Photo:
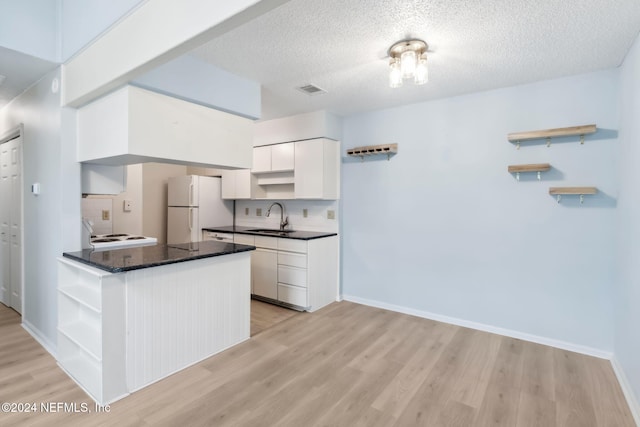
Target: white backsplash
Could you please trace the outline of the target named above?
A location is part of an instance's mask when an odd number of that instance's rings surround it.
[[[272,210],[270,217],[265,216],[268,208],[274,201],[278,202],[285,206],[285,216],[289,216],[289,224],[288,228],[296,230],[327,232],[338,232],[339,228],[339,201],[320,201],[316,200],[310,201],[302,200],[236,200],[236,225],[265,228],[278,228],[280,221],[280,209],[276,205]],[[336,219],[328,219],[328,211],[333,211]],[[256,216],[256,209],[261,209],[262,216]],[[307,209],[307,218],[303,217],[303,209]],[[246,215],[246,209],[250,211]]]
[[[93,226],[94,234],[112,234],[113,226],[112,220],[113,216],[112,199],[110,198],[86,197],[82,199],[82,217],[93,222]],[[103,211],[107,211],[108,219],[103,219]]]

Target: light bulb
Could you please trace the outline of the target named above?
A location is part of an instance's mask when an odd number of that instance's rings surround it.
[[[406,50],[401,54],[400,61],[400,65],[402,72],[403,78],[410,78],[414,76],[416,65],[417,58],[416,56],[416,52],[412,50]]]
[[[417,64],[415,71],[414,83],[417,85],[422,85],[428,82],[428,76],[427,59],[426,54],[423,53],[420,57]]]
[[[403,83],[402,74],[399,61],[395,58],[390,59],[390,63],[389,84],[392,89],[393,88],[401,87]]]

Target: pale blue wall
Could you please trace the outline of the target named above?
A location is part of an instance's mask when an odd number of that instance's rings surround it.
[[[57,22],[58,0],[0,0],[0,46],[53,62],[58,62],[57,48],[58,44]]]
[[[344,148],[374,144],[399,143],[399,154],[389,161],[343,159],[343,291],[345,295],[461,319],[606,351],[613,351],[612,295],[615,207],[617,194],[615,158],[618,143],[617,70],[590,74],[355,115],[344,119]],[[507,141],[507,133],[579,125],[596,123],[600,130],[581,146],[575,137],[556,142],[548,149],[543,143],[524,145],[519,151]],[[597,186],[601,193],[587,198],[581,207],[576,197],[566,197],[559,205],[548,193],[549,186]],[[507,165],[549,162],[553,168],[539,183],[532,174],[518,182],[507,171]]]
[[[640,395],[640,194],[639,190],[640,174],[640,39],[637,39],[622,67],[620,79],[621,118],[620,123],[620,152],[618,170],[620,192],[617,216],[618,231],[617,252],[617,282],[615,306],[615,355],[623,368],[637,399]]]
[[[180,98],[184,100],[211,107],[224,111],[253,119],[261,118],[261,97],[260,84],[254,81],[239,77],[189,55],[183,56],[160,66],[133,81],[132,84],[151,90]]]
[[[63,63],[79,50],[108,29],[119,19],[145,0],[0,0],[0,46],[53,62]]]

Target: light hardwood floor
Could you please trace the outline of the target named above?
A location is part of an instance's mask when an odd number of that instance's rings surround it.
[[[0,425],[63,426],[315,426],[545,426],[634,426],[633,421],[609,362],[566,351],[505,337],[346,302],[333,304],[315,313],[296,314],[258,333],[249,340],[112,404],[109,413],[58,413],[0,414]],[[48,402],[85,403],[93,411],[93,403],[57,366],[54,360],[20,327],[18,315],[0,304],[0,402]]]
[[[252,299],[251,302],[251,316],[250,335],[253,337],[259,333],[291,317],[302,314],[302,313],[289,309]]]

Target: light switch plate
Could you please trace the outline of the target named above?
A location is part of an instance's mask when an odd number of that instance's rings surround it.
[[[131,212],[132,208],[132,201],[130,200],[124,200],[123,203],[123,211],[126,212]]]
[[[108,210],[102,210],[102,220],[107,221],[110,219],[110,211]]]
[[[247,207],[245,207],[245,216],[248,216],[249,214],[249,208]]]
[[[262,209],[260,208],[256,208],[256,216],[262,216]]]
[[[304,208],[306,209],[303,209],[303,218],[307,218],[308,216],[308,209]]]
[[[330,219],[335,219],[335,211],[333,210],[328,210],[327,213],[327,218]]]

